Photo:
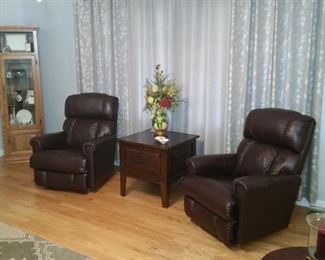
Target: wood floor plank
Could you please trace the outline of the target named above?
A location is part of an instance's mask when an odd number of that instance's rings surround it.
[[[158,185],[150,184],[128,178],[127,183],[127,196],[122,198],[119,194],[119,178],[118,173],[104,186],[96,193],[83,194],[45,189],[36,186],[33,181],[33,173],[28,164],[10,164],[6,165],[0,162],[0,222],[17,227],[81,253],[90,256],[94,259],[174,259],[245,259],[249,260],[259,259],[269,252],[282,247],[295,246],[307,246],[307,225],[304,218],[307,212],[304,208],[296,207],[289,228],[276,233],[257,241],[241,246],[227,248],[223,244],[196,225],[184,214],[183,195],[177,184],[172,185],[171,206],[167,209],[161,207],[160,190]]]

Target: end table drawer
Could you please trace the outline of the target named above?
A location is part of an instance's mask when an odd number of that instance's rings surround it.
[[[134,149],[130,148],[126,148],[126,167],[128,168],[132,168],[145,171],[150,172],[154,174],[160,174],[160,162],[159,153],[146,151],[141,151]]]

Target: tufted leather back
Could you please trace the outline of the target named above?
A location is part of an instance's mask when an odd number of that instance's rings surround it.
[[[70,95],[65,102],[65,113],[66,119],[63,126],[63,129],[66,134],[66,141],[68,146],[75,147],[79,147],[86,141],[107,135],[115,135],[117,126],[118,98],[99,93],[81,93],[83,94]]]
[[[271,175],[288,173],[291,174],[300,174],[305,159],[308,146],[311,140],[316,122],[313,118],[294,111],[272,108],[256,109],[250,112],[246,119],[244,130],[244,138],[239,145],[237,151],[237,163],[235,173],[237,177],[241,176],[258,175]]]

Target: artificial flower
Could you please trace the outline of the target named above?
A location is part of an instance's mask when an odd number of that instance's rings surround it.
[[[160,106],[163,108],[167,108],[168,107],[170,102],[169,99],[170,98],[165,97],[161,99],[160,102]]]
[[[160,89],[159,88],[156,84],[153,84],[152,86],[152,90],[151,88],[152,92],[156,93],[154,92],[156,92]]]

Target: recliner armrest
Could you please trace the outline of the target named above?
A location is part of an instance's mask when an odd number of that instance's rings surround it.
[[[286,227],[288,226],[297,197],[301,180],[300,176],[295,174],[290,175],[256,176],[246,176],[235,179],[233,183],[233,195],[235,199],[238,214],[237,225],[237,243],[241,244],[258,239],[266,235]]]
[[[56,149],[62,148],[66,146],[66,136],[64,132],[62,131],[63,132],[52,133],[34,137],[30,140],[30,143],[32,147],[34,153],[39,152],[43,150]]]
[[[236,163],[236,154],[217,154],[213,155],[208,155],[194,156],[188,159],[187,162],[188,170],[188,174],[192,175],[193,174],[205,176],[212,176],[217,174],[220,175],[233,175]]]
[[[88,167],[88,184],[90,189],[92,190],[97,187],[106,180],[109,176],[113,174],[115,155],[117,139],[116,135],[111,136],[106,136],[98,138],[88,141],[82,145],[82,150],[84,155],[87,159]]]
[[[106,136],[98,138],[91,140],[88,141],[83,144],[82,147],[83,154],[86,155],[87,152],[90,151],[92,152],[96,150],[101,146],[106,145],[110,143],[116,143],[117,139],[118,138],[114,135],[110,136]]]
[[[260,192],[260,191],[264,193],[268,190],[272,191],[271,190],[276,187],[281,186],[293,185],[294,186],[300,186],[301,182],[301,179],[299,175],[295,174],[290,174],[292,175],[284,175],[280,176],[278,175],[270,176],[266,175],[260,176],[248,176],[240,177],[235,179],[233,184],[234,186],[234,190],[235,194],[240,188],[244,193]]]

